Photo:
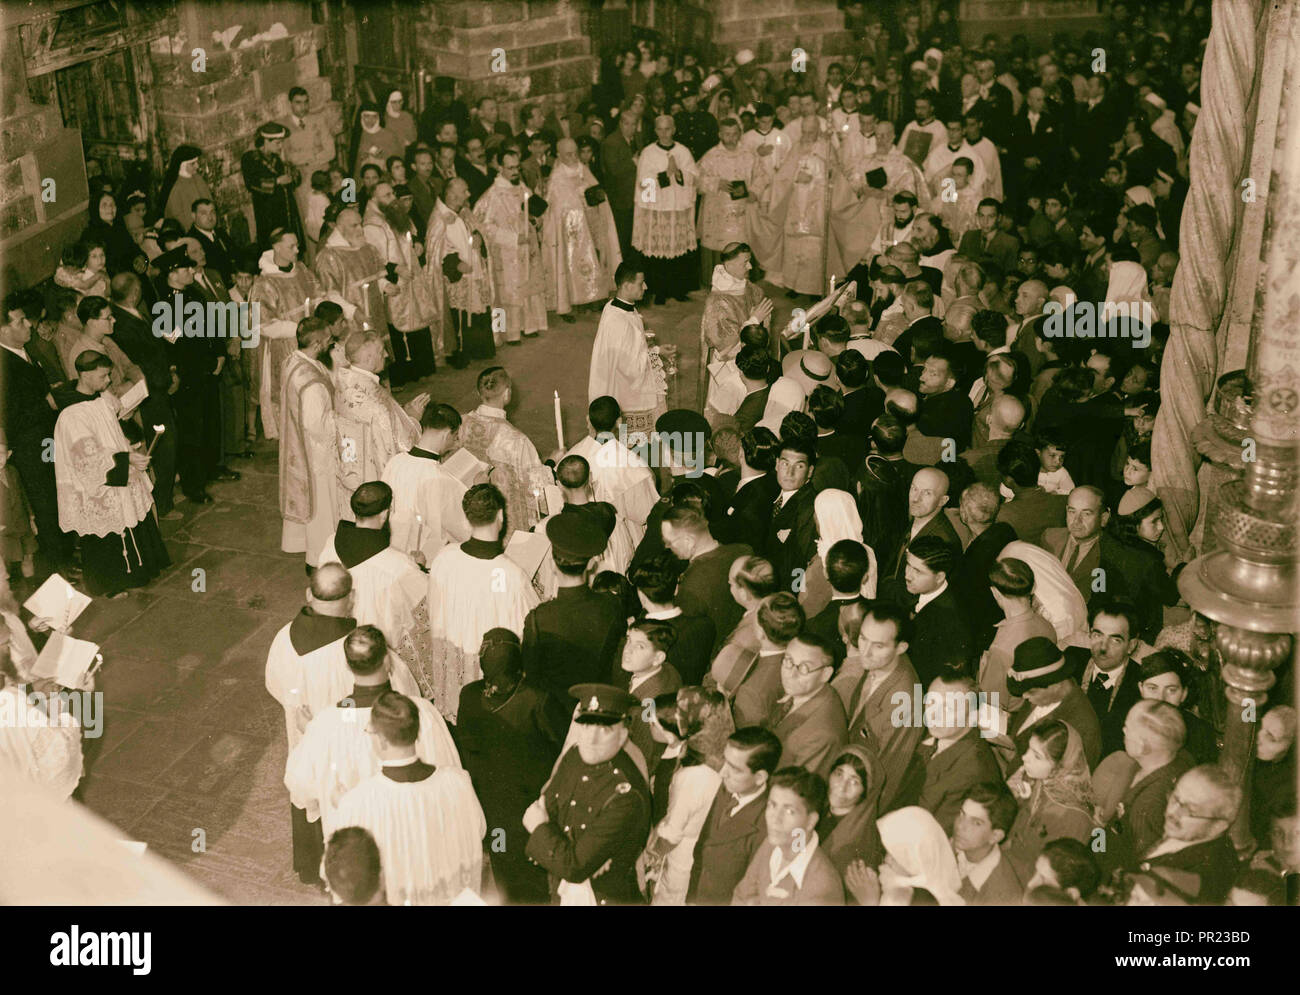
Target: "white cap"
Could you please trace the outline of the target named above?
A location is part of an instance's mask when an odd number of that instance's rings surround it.
[[[1167,102],[1154,91],[1147,94],[1144,99],[1149,103],[1163,111],[1168,107]]]

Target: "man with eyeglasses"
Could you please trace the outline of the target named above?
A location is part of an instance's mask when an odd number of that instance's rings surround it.
[[[842,702],[829,683],[836,669],[836,659],[829,640],[806,630],[788,644],[781,665],[781,683],[784,692],[765,724],[778,736],[784,747],[778,767],[799,766],[825,777],[835,756],[847,738],[847,724]]]
[[[1174,889],[1192,905],[1218,905],[1224,903],[1237,872],[1236,853],[1227,834],[1242,800],[1242,790],[1225,770],[1213,765],[1202,765],[1189,770],[1177,782],[1166,803],[1164,822],[1164,837],[1128,870],[1147,873],[1163,868],[1179,871],[1180,887]],[[1186,886],[1188,880],[1196,881],[1194,887]]]
[[[774,567],[780,589],[790,590],[797,575],[801,577],[816,551],[817,529],[814,514],[815,493],[811,482],[816,459],[814,445],[799,439],[783,439],[774,470],[780,492],[773,504],[773,512],[766,539],[765,552]]]

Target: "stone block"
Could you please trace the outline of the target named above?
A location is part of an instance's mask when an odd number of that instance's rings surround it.
[[[270,103],[287,91],[298,82],[297,64],[295,60],[266,66],[255,73],[253,78],[256,82],[259,102]]]
[[[293,63],[297,85],[301,85],[320,76],[320,64],[318,52],[313,51],[296,58]]]
[[[6,120],[0,126],[0,161],[10,161],[18,158],[43,142],[62,126],[57,113],[48,109],[41,110]]]
[[[545,65],[557,61],[559,47],[558,43],[549,43],[531,46],[523,51],[527,65],[531,67]]]
[[[37,223],[36,198],[28,194],[14,198],[0,207],[0,239],[6,240],[16,235],[24,229]]]
[[[23,163],[20,159],[0,166],[0,204],[6,204],[23,196],[31,196],[25,185]]]

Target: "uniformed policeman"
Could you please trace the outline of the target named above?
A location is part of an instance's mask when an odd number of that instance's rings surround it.
[[[635,864],[648,839],[650,828],[650,796],[646,781],[626,751],[631,710],[640,706],[635,697],[608,684],[575,684],[568,692],[579,702],[574,716],[576,744],[563,756],[540,798],[527,809],[522,823],[530,835],[525,854],[548,871],[553,904],[638,904],[644,902],[638,886]]]

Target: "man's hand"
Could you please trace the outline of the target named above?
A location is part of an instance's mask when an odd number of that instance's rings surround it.
[[[468,274],[473,270],[469,263],[463,261],[458,263],[458,271],[462,274]]]
[[[291,174],[282,174],[276,178],[275,183],[282,186],[287,185],[292,185],[294,181]]]
[[[52,620],[44,617],[34,616],[29,623],[29,627],[34,630],[41,632],[50,631],[53,627]]]
[[[217,358],[216,366],[213,372],[214,377],[221,374],[224,366],[226,356],[221,356]]]
[[[845,884],[861,906],[875,906],[879,904],[881,895],[881,888],[877,871],[859,859],[849,864],[845,876]]]
[[[143,453],[132,451],[128,453],[130,465],[134,468],[141,471],[145,470],[148,466],[150,462],[150,457]]]
[[[168,389],[168,394],[174,394],[179,389],[180,381],[176,371],[172,370],[170,373],[171,381],[171,385]]]
[[[394,283],[387,281],[382,281],[380,284],[380,289],[382,294],[390,297],[397,293],[399,288]]]
[[[770,299],[764,298],[752,311],[744,324],[764,324],[771,316],[773,312],[773,305]]]
[[[524,814],[522,823],[527,832],[532,833],[541,825],[549,821],[543,800],[539,797],[529,807]]]
[[[404,406],[404,410],[414,419],[418,421],[431,399],[431,395],[427,392],[422,392],[416,396]]]

